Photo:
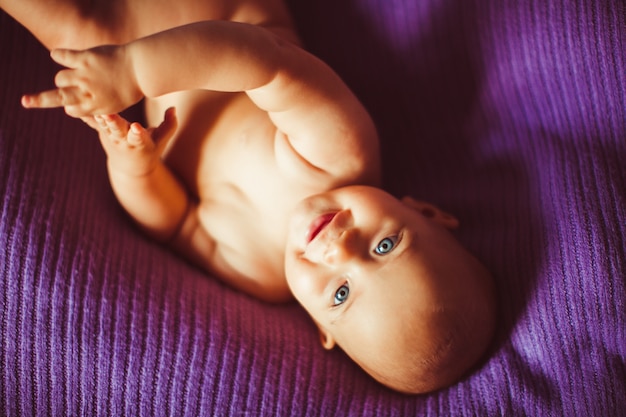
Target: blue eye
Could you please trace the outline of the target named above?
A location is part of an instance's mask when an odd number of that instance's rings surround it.
[[[394,248],[398,240],[397,236],[390,236],[392,237],[387,237],[380,241],[374,250],[376,254],[380,255],[384,255],[392,251]]]
[[[349,295],[350,291],[348,284],[346,283],[339,287],[335,293],[333,303],[334,306],[337,306],[343,304],[347,299]]]

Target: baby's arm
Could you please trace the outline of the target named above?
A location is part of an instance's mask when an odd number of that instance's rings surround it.
[[[121,204],[138,225],[150,236],[160,241],[169,240],[176,234],[191,203],[184,188],[160,159],[161,153],[176,130],[176,120],[174,109],[169,109],[162,124],[154,129],[146,129],[138,123],[130,124],[117,114],[111,115],[97,116],[85,121],[98,131],[100,140],[107,156],[107,168],[113,190]]]
[[[217,91],[245,91],[260,108],[266,110],[277,127],[277,136],[284,135],[293,149],[316,170],[342,181],[373,180],[378,174],[378,138],[371,119],[361,104],[334,72],[321,61],[292,43],[286,41],[267,30],[253,25],[220,21],[208,21],[183,26],[149,36],[119,47],[103,47],[81,52],[63,50],[54,52],[51,57],[69,68],[58,73],[55,79],[58,89],[23,98],[26,107],[65,107],[67,113],[74,116],[115,113],[133,104],[144,96],[153,97],[172,92],[199,88]]]
[[[120,203],[135,222],[146,234],[158,241],[168,244],[195,263],[209,271],[208,261],[214,248],[214,242],[199,224],[198,205],[188,195],[184,187],[161,160],[161,154],[176,130],[177,123],[174,108],[167,110],[163,123],[155,129],[146,129],[137,123],[130,124],[118,115],[109,115],[83,118],[89,125],[98,131],[100,140],[107,156],[107,167],[112,187]]]
[[[164,122],[155,129],[145,129],[138,123],[129,124],[126,120],[117,115],[95,116],[90,124],[98,131],[100,140],[107,156],[107,168],[113,190],[121,204],[138,225],[150,236],[160,241],[168,240],[176,233],[188,208],[189,200],[183,187],[160,159],[161,154],[168,141],[173,135],[176,129],[176,121],[174,110],[170,109],[166,113]]]

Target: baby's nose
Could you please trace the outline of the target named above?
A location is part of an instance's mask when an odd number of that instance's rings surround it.
[[[337,238],[330,242],[324,254],[324,261],[328,264],[334,265],[344,263],[362,255],[363,250],[357,230],[353,229],[348,229],[343,232]]]

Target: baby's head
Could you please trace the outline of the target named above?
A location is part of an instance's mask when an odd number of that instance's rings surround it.
[[[400,200],[375,187],[350,186],[310,197],[298,206],[291,219],[285,262],[288,283],[295,297],[310,314],[320,330],[323,345],[328,348],[338,345],[369,374],[388,387],[407,393],[424,393],[450,385],[463,376],[481,357],[489,346],[495,327],[495,303],[492,279],[484,267],[458,243],[448,230],[459,225],[456,219],[431,205],[407,198]]]

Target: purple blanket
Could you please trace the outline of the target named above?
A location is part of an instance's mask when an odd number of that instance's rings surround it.
[[[231,290],[144,237],[131,224],[114,199],[106,176],[104,155],[92,130],[58,111],[25,111],[19,107],[20,94],[50,88],[56,68],[43,47],[4,13],[0,19],[0,415],[295,415],[399,415],[545,415],[614,416],[626,413],[626,9],[623,0],[540,1],[466,0],[363,0],[359,1],[291,0],[293,12],[307,47],[335,68],[371,111],[381,134],[386,188],[398,195],[409,194],[435,203],[460,218],[459,239],[485,262],[495,276],[500,303],[499,332],[491,354],[467,379],[430,395],[404,396],[381,387],[338,351],[323,351],[312,323],[297,305],[271,306]]]

